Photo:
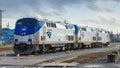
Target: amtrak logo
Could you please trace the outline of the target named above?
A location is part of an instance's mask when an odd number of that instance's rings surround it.
[[[73,29],[73,26],[70,25],[66,26],[70,29]]]
[[[50,38],[52,33],[53,32],[47,32],[48,37]]]
[[[28,28],[24,27],[20,30],[26,31],[27,29]]]

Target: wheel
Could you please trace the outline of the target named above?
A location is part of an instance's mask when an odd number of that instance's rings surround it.
[[[85,47],[85,45],[82,45],[81,48],[84,49]]]
[[[78,44],[78,49],[81,49],[82,48],[82,44]]]
[[[47,45],[45,45],[44,51],[47,52],[48,52],[50,47]]]
[[[80,43],[79,45],[78,43],[78,48],[76,49],[80,49],[81,47]]]
[[[101,42],[99,45],[102,49],[103,45]]]
[[[91,48],[95,47],[94,46],[93,42],[91,45]]]
[[[39,45],[39,52],[42,53],[40,52],[44,53],[49,51],[50,47],[49,45]]]
[[[90,49],[92,47],[90,43],[89,45],[88,45]]]
[[[70,50],[71,46],[70,48],[70,45],[66,44],[68,45],[65,45],[65,50]]]
[[[39,53],[42,53],[43,49],[42,51],[43,45],[39,45]]]

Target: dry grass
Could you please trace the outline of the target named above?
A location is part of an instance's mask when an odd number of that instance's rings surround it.
[[[6,47],[4,48],[0,48],[0,52],[5,51],[9,51],[14,49],[11,47]]]
[[[90,54],[81,55],[76,58],[70,60],[62,61],[65,62],[69,63],[74,62],[81,63],[85,63],[94,59],[108,55],[112,53],[112,51],[108,51],[106,52],[102,52]]]
[[[110,43],[110,46],[120,45],[120,43],[116,43],[112,42],[114,43]]]

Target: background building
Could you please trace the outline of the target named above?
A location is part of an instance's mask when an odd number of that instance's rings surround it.
[[[0,36],[0,41],[1,39],[2,43],[13,43],[14,37],[14,29],[4,28],[2,30],[2,36]]]

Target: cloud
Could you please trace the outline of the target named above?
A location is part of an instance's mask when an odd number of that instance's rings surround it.
[[[105,3],[103,4],[106,5],[107,5],[108,2],[114,2],[119,3],[120,1],[120,0],[99,0],[101,1],[97,0],[0,0],[0,8],[5,10],[3,18],[4,17],[6,19],[10,19],[8,21],[15,19],[17,20],[18,18],[27,16],[34,17],[45,18],[49,17],[47,18],[54,17],[56,20],[57,16],[59,18],[65,15],[67,16],[62,18],[65,18],[70,16],[65,14],[69,13],[65,11],[68,10],[68,7],[74,9],[72,10],[80,9],[79,11],[85,11],[81,9],[82,8],[83,8],[87,11],[91,13],[96,13],[93,15],[96,15],[96,18],[93,17],[89,18],[91,16],[84,16],[82,17],[87,17],[90,19],[82,18],[83,19],[79,21],[83,23],[82,24],[86,25],[86,24],[91,26],[102,27],[106,28],[106,26],[116,27],[115,26],[118,28],[120,25],[119,26],[120,20],[119,22],[120,17],[117,15],[120,15],[118,12],[118,14],[114,14],[114,10],[115,12],[114,8],[103,6],[102,5],[101,7],[101,3]],[[86,14],[83,12],[83,15],[86,15],[88,14]],[[72,13],[76,15],[78,14],[76,13]],[[100,13],[98,16],[97,13]],[[76,20],[71,21],[73,22]],[[7,22],[5,20],[3,21]],[[100,2],[101,2],[100,4],[99,2]],[[72,19],[72,16],[71,17]],[[76,19],[77,21],[77,18]]]
[[[112,13],[114,12],[108,13],[104,12],[104,13],[97,14],[96,17],[91,18],[87,19],[80,20],[81,24],[85,24],[83,25],[88,24],[85,26],[89,26],[97,28],[105,28],[106,30],[115,31],[113,32],[118,31],[120,32],[119,28],[120,26],[120,14],[118,13]]]
[[[83,5],[84,5],[89,9],[93,11],[104,11],[108,12],[113,11],[109,8],[106,8],[98,5],[97,2],[100,2],[97,0],[0,0],[0,7],[1,9],[5,9],[7,14],[8,13],[10,14],[7,16],[13,16],[14,14],[14,12],[20,15],[23,14],[28,14],[32,12],[37,13],[40,15],[45,16],[56,16],[63,15],[67,12],[65,12],[67,6],[73,8],[74,4],[75,5],[80,7],[78,8],[83,8],[79,6]],[[117,2],[120,0],[110,0],[113,1]],[[103,3],[105,1],[103,0],[102,0]],[[105,0],[106,1],[108,0]]]
[[[34,6],[39,3],[39,0],[0,0],[0,6],[3,7],[9,8],[7,7],[13,8],[20,7],[26,5]]]
[[[36,12],[40,15],[44,16],[48,16],[50,15],[52,16],[57,15],[55,16],[63,15],[65,12],[65,8],[66,6],[70,6],[72,8],[71,6],[76,5],[81,5],[86,4],[87,6],[88,2],[90,4],[94,3],[95,0],[90,0],[92,1],[86,0],[0,0],[0,7],[1,9],[5,9],[7,14],[8,13],[10,14],[7,16],[13,16],[15,12],[16,13],[19,15],[24,14],[28,14],[32,12]]]
[[[111,1],[120,2],[120,0],[113,0]]]
[[[102,12],[100,11],[108,12],[112,12],[113,10],[109,8],[107,8],[101,7],[95,4],[91,5],[87,5],[88,8],[93,11],[99,11]]]
[[[116,15],[112,14],[111,15],[107,15],[103,14],[105,15],[100,15],[95,18],[97,19],[90,18],[92,19],[88,19],[80,20],[82,22],[92,24],[103,25],[110,26],[119,27],[120,25],[120,18],[119,20],[120,17]]]
[[[99,17],[101,22],[106,22],[104,24],[109,26],[118,27],[120,26],[120,15],[119,17],[120,14],[114,13],[107,13],[109,14],[101,15]]]

